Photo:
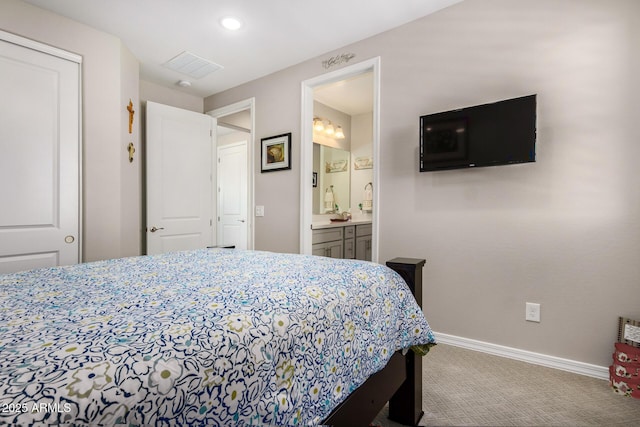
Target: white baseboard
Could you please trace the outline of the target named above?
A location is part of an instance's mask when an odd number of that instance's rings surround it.
[[[450,345],[494,355],[508,358],[557,369],[600,379],[609,380],[609,368],[605,367],[562,358],[489,343],[461,337],[440,333],[434,332],[439,343]]]

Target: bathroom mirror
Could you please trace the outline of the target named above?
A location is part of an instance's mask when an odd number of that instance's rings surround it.
[[[351,196],[350,152],[342,149],[330,147],[323,144],[313,143],[313,166],[314,178],[313,201],[313,214],[327,214],[334,213],[336,204],[340,212],[345,211],[351,208],[350,204]]]

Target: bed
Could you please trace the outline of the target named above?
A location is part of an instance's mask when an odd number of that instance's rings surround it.
[[[120,259],[0,275],[0,424],[73,423],[92,425],[310,425],[351,423],[364,402],[373,403],[369,390],[384,390],[382,400],[396,389],[413,385],[403,379],[415,374],[415,362],[436,340],[411,291],[399,273],[375,263],[310,256],[229,249],[205,249]],[[422,402],[407,402],[412,399],[402,395],[397,406],[413,405],[413,411]]]

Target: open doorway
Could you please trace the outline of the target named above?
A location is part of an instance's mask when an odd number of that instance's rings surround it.
[[[369,259],[377,263],[378,258],[378,198],[379,166],[377,161],[379,150],[379,66],[380,62],[379,58],[375,58],[302,82],[301,195],[301,204],[300,253],[311,254],[313,251],[313,221],[318,219],[318,214],[334,213],[348,209],[353,213],[369,216],[371,223],[371,231],[367,247],[370,252]],[[364,185],[358,182],[354,183],[350,180],[350,191],[343,198],[342,207],[334,202],[322,212],[314,208],[314,201],[317,208],[322,198],[320,193],[324,188],[319,188],[320,175],[317,170],[319,165],[314,168],[314,151],[318,151],[317,145],[332,145],[332,143],[322,144],[314,144],[319,137],[314,132],[314,120],[322,119],[326,122],[332,122],[324,117],[318,117],[317,110],[326,106],[333,110],[350,111],[355,115],[366,113],[368,117],[369,137],[371,147],[365,156],[353,156],[349,147],[348,169],[356,169],[356,161],[367,161],[369,177]],[[370,87],[370,111],[357,111],[353,106],[339,105],[332,96],[332,91],[340,91],[342,86],[347,86],[355,81],[362,82]],[[371,192],[367,203],[362,203],[365,190]],[[327,181],[327,188],[331,187]],[[373,186],[367,186],[371,182]]]
[[[216,138],[216,174],[212,177],[214,193],[212,198],[216,204],[216,245],[228,246],[232,245],[239,249],[254,249],[254,224],[252,215],[254,203],[254,131],[254,98],[214,110],[206,113],[217,119]]]

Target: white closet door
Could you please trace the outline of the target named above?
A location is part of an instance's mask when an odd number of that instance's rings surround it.
[[[7,41],[7,33],[0,33],[0,132],[0,274],[34,268],[78,263],[80,259],[79,228],[80,126],[79,63],[12,42]]]

